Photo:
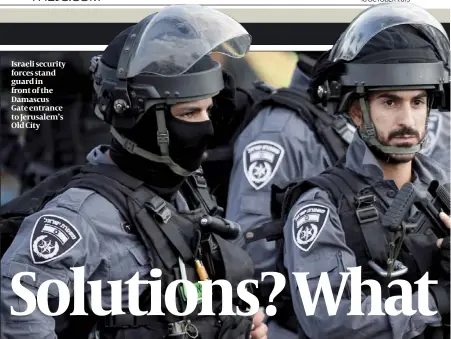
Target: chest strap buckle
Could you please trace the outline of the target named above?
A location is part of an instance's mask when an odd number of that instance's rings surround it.
[[[144,207],[148,210],[149,210],[154,214],[157,219],[157,221],[166,224],[169,220],[171,218],[172,214],[170,210],[166,205],[165,201],[159,197],[158,196],[154,196],[149,200],[145,202]]]
[[[363,224],[371,222],[376,221],[379,219],[379,213],[377,209],[373,206],[370,207],[360,208],[356,210],[356,212],[357,218],[360,224]]]
[[[376,201],[376,197],[373,195],[364,195],[359,197],[355,198],[355,203],[357,206],[356,212],[357,218],[360,224],[363,224],[379,220],[379,213],[377,209],[373,205]]]

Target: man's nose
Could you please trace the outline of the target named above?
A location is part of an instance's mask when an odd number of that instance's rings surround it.
[[[398,117],[397,121],[398,125],[402,125],[406,126],[413,127],[415,126],[415,122],[414,117],[415,112],[414,108],[411,107],[410,103],[404,103],[401,108],[397,115]]]

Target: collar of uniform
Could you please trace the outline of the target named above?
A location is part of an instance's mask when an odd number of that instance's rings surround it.
[[[355,133],[353,140],[349,146],[346,156],[345,167],[353,171],[358,174],[376,181],[379,181],[384,179],[383,171],[378,164],[377,160],[365,143],[361,138],[358,133]]]

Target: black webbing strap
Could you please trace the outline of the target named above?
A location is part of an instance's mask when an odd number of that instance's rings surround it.
[[[205,210],[208,215],[222,215],[224,211],[221,207],[218,206],[214,198],[211,194],[207,185],[207,182],[203,175],[202,169],[200,169],[194,172],[192,176],[188,178],[187,183],[191,191],[196,197],[199,201]]]
[[[135,192],[134,198],[141,202],[144,208],[135,214],[139,224],[143,226],[141,229],[143,234],[151,240],[158,254],[161,258],[163,262],[168,268],[175,264],[177,257],[173,255],[175,250],[183,259],[185,263],[193,260],[193,254],[185,239],[176,225],[176,212],[174,208],[159,196],[154,195],[148,199],[148,191],[150,190],[143,187]],[[149,221],[149,216],[147,212],[154,216],[156,220]],[[156,225],[157,228],[147,226],[150,224]]]
[[[362,234],[365,240],[369,257],[374,261],[381,264],[386,265],[388,257],[388,243],[382,230],[380,222],[380,215],[374,204],[377,198],[373,195],[360,195],[363,189],[369,186],[354,172],[350,170],[337,167],[331,167],[327,174],[322,175],[318,178],[324,177],[327,183],[322,188],[334,195],[335,199],[342,197],[346,199],[350,208],[355,208],[356,217],[361,228]],[[345,230],[349,225],[342,225]]]

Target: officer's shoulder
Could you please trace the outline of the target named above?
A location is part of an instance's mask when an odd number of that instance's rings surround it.
[[[248,125],[263,133],[280,132],[285,131],[292,123],[296,123],[301,120],[295,111],[291,109],[285,107],[269,105],[260,109],[260,110],[256,116]]]
[[[303,139],[305,136],[304,130],[308,129],[308,128],[304,121],[300,118],[296,112],[288,108],[277,106],[268,106],[261,109],[257,115],[242,132],[239,138],[245,140],[249,138],[257,140],[263,136],[277,140],[292,139],[293,137]]]
[[[119,216],[119,212],[113,204],[103,196],[92,190],[81,188],[70,188],[56,197],[46,205],[49,207],[52,206],[58,208],[64,208],[82,216],[90,223],[94,222],[94,220],[100,221],[100,219],[107,221],[109,219]]]
[[[95,225],[89,217],[82,212],[85,205],[89,204],[90,197],[95,196],[95,192],[85,189],[71,188],[55,196],[37,211],[28,215],[23,220],[19,232],[22,232],[26,237],[30,236],[31,247],[46,237],[56,236],[60,246],[56,246],[60,249],[55,251],[55,253],[64,253],[68,251],[84,238],[93,235],[91,229],[95,228]],[[33,253],[39,252],[38,249],[34,249]],[[31,236],[28,234],[31,230]]]
[[[290,213],[292,216],[302,209],[312,204],[322,206],[327,209],[332,209],[335,207],[332,202],[327,192],[320,188],[315,187],[309,189],[302,193],[296,201],[292,208]]]
[[[272,119],[279,119],[285,122],[285,129],[292,129],[295,125],[297,129],[300,126],[307,126],[306,122],[304,120],[298,112],[291,108],[278,106],[279,107],[272,107],[271,111],[269,112],[269,116],[274,118]]]
[[[270,118],[287,120],[297,116],[297,115],[296,111],[290,108],[282,106],[270,105],[263,109],[263,110],[267,109],[267,113]]]

